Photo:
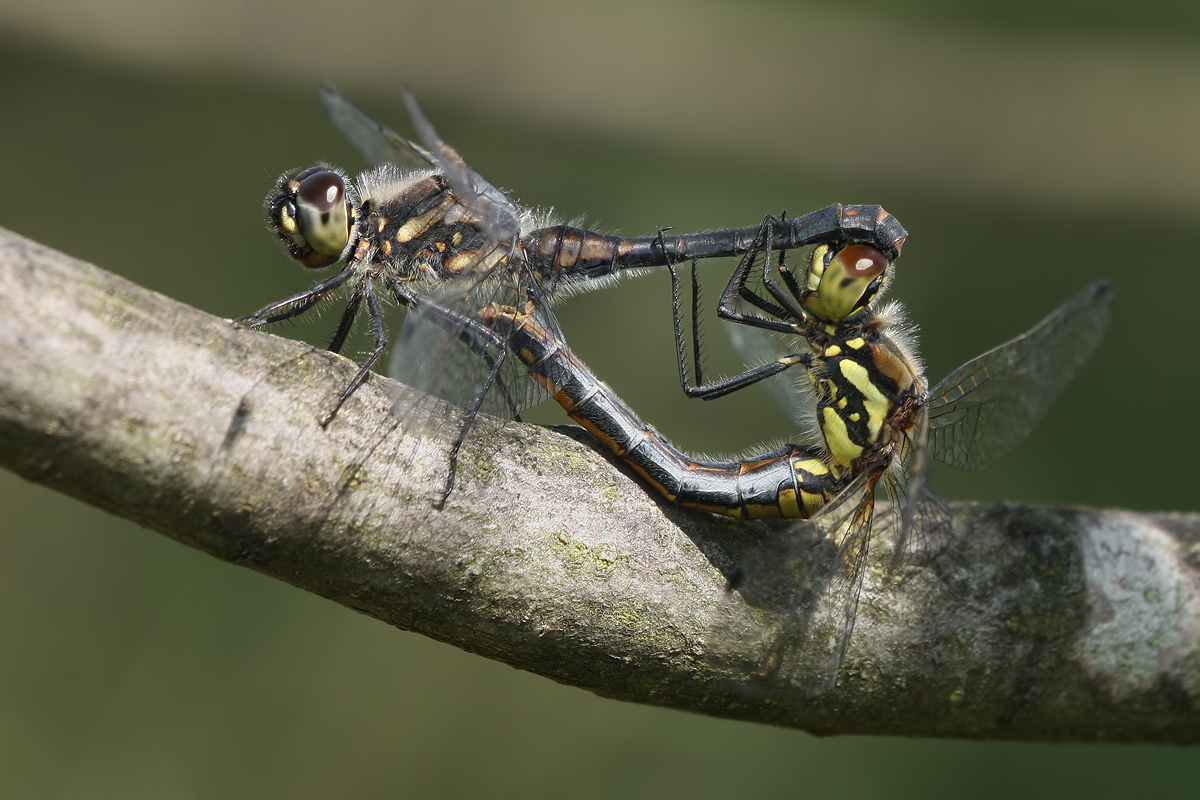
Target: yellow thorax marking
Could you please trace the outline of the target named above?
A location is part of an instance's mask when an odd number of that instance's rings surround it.
[[[848,465],[861,455],[864,449],[850,440],[845,423],[834,409],[827,407],[822,409],[823,419],[823,432],[830,451],[837,460],[843,464]]]
[[[890,404],[885,396],[871,380],[868,371],[862,365],[852,361],[846,360],[838,363],[842,374],[862,395],[865,409],[868,415],[868,422],[869,440],[873,443],[878,441],[880,432],[884,421],[890,409]]]

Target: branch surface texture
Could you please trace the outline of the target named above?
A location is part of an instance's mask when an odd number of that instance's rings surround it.
[[[0,229],[0,465],[227,561],[252,568],[389,623],[608,697],[800,728],[816,733],[1097,741],[1200,742],[1200,516],[1017,505],[954,505],[956,540],[936,557],[886,578],[890,542],[882,535],[873,547],[850,648],[837,687],[813,695],[787,649],[806,630],[797,614],[782,613],[786,592],[749,572],[737,592],[727,590],[729,578],[781,551],[803,554],[806,528],[793,522],[738,522],[665,506],[583,440],[587,437],[518,424],[492,428],[465,445],[456,489],[443,512],[430,507],[444,480],[453,414],[438,428],[415,431],[391,412],[405,387],[374,375],[325,430],[317,422],[355,371],[350,361],[293,341],[244,330]]]

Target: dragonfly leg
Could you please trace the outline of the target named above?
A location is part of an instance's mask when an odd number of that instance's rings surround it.
[[[351,330],[355,319],[361,306],[362,294],[356,291],[351,297],[344,310],[338,326],[327,347],[330,352],[340,353]]]
[[[711,400],[734,392],[777,374],[800,362],[802,357],[798,354],[792,354],[751,368],[739,374],[707,383],[703,382],[699,353],[700,347],[699,328],[696,319],[697,305],[693,294],[693,307],[692,346],[696,383],[691,385],[687,374],[685,349],[680,308],[678,300],[678,275],[673,265],[671,269],[674,306],[674,323],[677,360],[681,384],[688,397]],[[692,276],[694,293],[696,288],[695,273],[693,269]]]
[[[328,427],[346,401],[366,380],[372,368],[382,355],[388,344],[388,333],[381,304],[372,283],[365,283],[361,295],[366,301],[366,311],[372,326],[374,341],[374,346],[367,358],[360,366],[358,371],[341,394],[333,408],[321,421],[321,427]],[[352,305],[357,305],[356,301],[352,301]],[[340,333],[343,326],[339,326]]]
[[[352,277],[356,271],[355,267],[349,266],[337,274],[318,283],[301,293],[269,305],[252,314],[237,319],[236,323],[252,329],[258,329],[270,324],[300,315],[331,295]]]

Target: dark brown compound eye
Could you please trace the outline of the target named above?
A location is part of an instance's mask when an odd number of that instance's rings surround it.
[[[867,245],[857,244],[847,246],[837,253],[835,257],[841,264],[848,278],[872,278],[884,273],[887,267],[887,259],[881,251]]]
[[[344,204],[346,191],[344,180],[338,173],[329,170],[317,169],[308,176],[301,178],[297,196],[300,202],[309,206],[318,212],[328,212],[339,204]]]
[[[868,245],[850,244],[829,258],[815,285],[815,292],[806,298],[805,305],[818,318],[827,322],[840,322],[868,305],[881,288],[888,261],[881,251]],[[815,249],[814,257],[820,251]]]
[[[324,256],[339,256],[350,241],[351,221],[345,178],[338,172],[322,167],[314,167],[301,172],[291,181],[292,185],[299,184],[295,191],[295,211],[296,225],[303,240],[311,249]]]

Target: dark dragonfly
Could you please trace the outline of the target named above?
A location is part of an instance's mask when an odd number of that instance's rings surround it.
[[[482,409],[509,419],[542,397],[519,364],[506,366],[508,348],[504,336],[478,320],[478,310],[492,303],[513,307],[545,307],[556,294],[593,288],[627,271],[667,265],[683,260],[739,255],[749,250],[760,235],[759,226],[679,236],[617,237],[550,222],[545,215],[522,208],[465,163],[458,153],[441,139],[410,93],[404,98],[424,146],[409,141],[367,114],[332,85],[324,84],[320,94],[334,122],[369,162],[379,165],[352,180],[335,166],[319,165],[281,177],[266,205],[271,224],[295,260],[310,270],[341,264],[337,274],[237,321],[254,329],[294,317],[344,291],[348,300],[328,348],[340,352],[360,313],[366,313],[374,344],[356,374],[321,421],[327,426],[367,377],[389,343],[382,305],[388,299],[409,310],[391,373],[404,382],[468,409],[449,455],[450,470],[439,506],[452,491],[458,450]],[[822,242],[871,241],[894,259],[904,241],[904,229],[878,206],[834,206],[777,224],[771,240],[786,248]],[[397,412],[413,426],[431,409],[401,408]]]
[[[730,319],[782,335],[795,351],[780,350],[769,360],[739,376],[689,389],[697,396],[720,396],[799,364],[806,375],[786,392],[789,406],[817,420],[814,441],[732,461],[696,460],[682,453],[636,415],[568,349],[548,309],[491,305],[482,308],[478,319],[507,339],[528,370],[570,415],[671,503],[738,518],[799,517],[790,536],[774,539],[750,557],[730,583],[744,598],[778,615],[780,633],[759,663],[759,677],[800,686],[808,693],[821,692],[835,681],[853,630],[876,510],[876,488],[886,491],[882,525],[895,534],[890,568],[919,553],[935,551],[951,533],[945,506],[922,486],[925,452],[965,470],[983,469],[1023,439],[1097,346],[1107,322],[1110,291],[1106,282],[1089,286],[1026,333],[962,365],[930,391],[895,304],[876,314],[871,308],[891,276],[887,261],[875,247],[849,243],[816,246],[801,282],[783,264],[767,265],[773,219],[761,228],[758,248],[745,255],[720,302]],[[760,275],[767,297],[748,284],[761,255]]]
[[[787,543],[775,542],[748,581],[779,570],[781,563],[811,574],[822,558],[829,586],[822,597],[814,595],[810,583],[793,581],[788,603],[804,621],[799,634],[806,641],[793,665],[813,677],[810,687],[821,690],[835,681],[853,628],[872,531],[877,486],[888,496],[882,527],[895,533],[889,571],[916,554],[936,552],[952,533],[945,504],[924,488],[930,457],[971,472],[993,465],[1028,435],[1097,347],[1108,324],[1111,288],[1104,280],[1084,288],[1027,332],[961,365],[930,390],[915,345],[915,327],[907,324],[898,302],[875,309],[894,274],[890,261],[868,244],[817,245],[799,277],[786,265],[783,250],[771,265],[773,218],[767,218],[760,248],[745,255],[721,296],[717,315],[741,326],[774,335],[734,337],[761,363],[735,376],[704,384],[700,367],[698,331],[693,321],[692,344],[695,385],[689,382],[681,318],[677,275],[673,272],[676,341],[681,382],[689,396],[712,400],[797,366],[803,371],[792,384],[774,384],[785,404],[808,431],[840,494],[814,514],[827,549],[822,556],[800,536],[790,554]],[[692,319],[698,311],[693,270]],[[777,669],[781,651],[767,660]]]

